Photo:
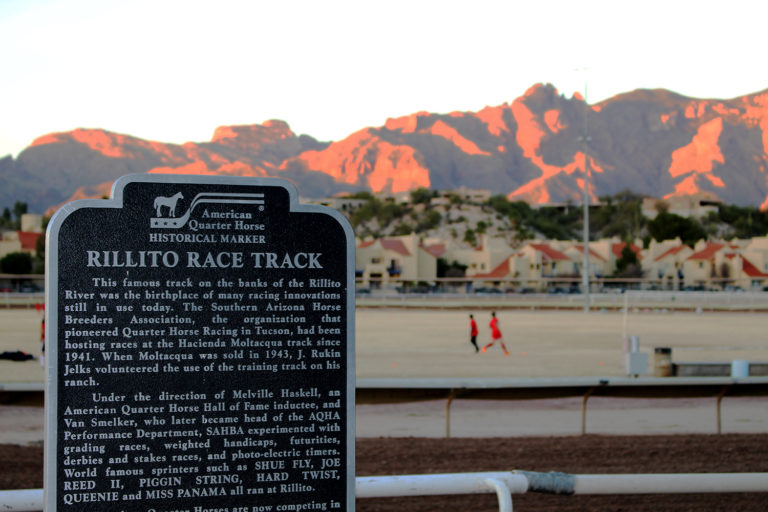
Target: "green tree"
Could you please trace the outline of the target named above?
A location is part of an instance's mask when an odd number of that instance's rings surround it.
[[[381,201],[374,197],[352,213],[350,220],[353,227],[356,228],[374,219],[377,220],[380,226],[384,226],[388,225],[405,214],[406,208],[401,205],[390,202]]]
[[[465,232],[464,236],[463,241],[468,243],[474,246],[476,245],[477,241],[475,233],[471,228],[468,228]]]
[[[373,194],[372,193],[368,191],[362,190],[349,195],[348,197],[351,199],[361,199],[370,200],[374,198]]]
[[[5,207],[3,210],[2,214],[0,217],[0,226],[11,227],[12,221],[12,216],[11,212],[9,208]]]
[[[13,211],[15,218],[20,222],[22,215],[27,213],[28,208],[27,203],[18,201],[14,203]]]
[[[683,217],[670,213],[662,211],[653,219],[647,223],[649,233],[656,241],[669,240],[679,237],[686,244],[693,247],[698,240],[707,238],[706,230],[695,220]]]
[[[511,204],[505,196],[501,195],[494,195],[489,199],[488,204],[494,209],[503,215],[510,216],[512,209]]]
[[[443,258],[437,258],[437,278],[450,277],[464,277],[467,267],[455,261],[449,264],[447,260]]]
[[[437,210],[431,209],[424,213],[424,215],[420,217],[415,230],[418,233],[426,231],[437,228],[441,224],[442,216]]]
[[[733,235],[738,238],[750,238],[768,235],[768,212],[762,211],[753,207],[742,207],[731,205],[720,205],[718,209],[718,216],[721,222],[725,223],[731,226],[733,231]]]
[[[576,238],[581,230],[582,212],[577,208],[570,208],[566,211],[553,207],[542,207],[532,217],[528,224],[533,230],[537,231],[547,238],[552,239],[569,239]]]
[[[616,275],[620,277],[642,277],[642,269],[639,260],[635,251],[631,248],[630,243],[625,243],[624,247],[622,248],[620,257],[616,260]]]
[[[45,261],[46,239],[45,235],[37,237],[36,243],[35,256],[33,260],[33,265],[32,272],[37,274],[41,274],[45,273]],[[46,226],[49,219],[47,218],[43,218],[43,225]]]
[[[594,213],[590,217],[590,230],[595,233],[597,238],[618,236],[623,239],[632,239],[641,236],[641,232],[645,226],[645,218],[642,214],[642,197],[626,190],[611,196],[604,196],[600,198],[602,206],[594,209]]]
[[[392,233],[396,236],[410,235],[414,230],[410,224],[406,222],[400,222],[396,227]]]
[[[13,252],[4,256],[0,261],[0,271],[9,274],[27,274],[31,273],[33,267],[31,254],[23,252]]]
[[[414,204],[429,204],[432,198],[435,197],[435,193],[427,188],[423,187],[410,191],[411,201]]]

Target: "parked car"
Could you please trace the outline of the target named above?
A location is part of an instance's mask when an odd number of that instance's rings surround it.
[[[474,293],[479,294],[499,294],[504,293],[499,289],[491,287],[481,287],[476,289],[475,288]]]

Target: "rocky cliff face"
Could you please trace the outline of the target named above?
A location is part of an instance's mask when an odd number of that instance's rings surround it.
[[[340,141],[321,143],[306,135],[296,136],[284,121],[268,121],[260,125],[218,127],[209,143],[164,144],[101,130],[78,130],[41,136],[16,159],[0,159],[0,206],[12,205],[15,200],[27,201],[32,211],[42,211],[71,198],[104,196],[114,179],[126,173],[147,172],[283,177],[294,182],[304,197],[319,197],[343,191],[403,192],[418,187],[441,189],[461,187],[486,188],[509,197],[536,203],[580,201],[584,190],[584,164],[588,159],[590,171],[590,195],[594,198],[627,189],[659,198],[705,191],[728,203],[768,207],[768,91],[729,100],[694,100],[663,90],[638,90],[589,106],[577,95],[568,99],[550,85],[536,85],[511,103],[472,112],[437,114],[422,112],[386,121],[383,126],[365,128]],[[587,148],[580,139],[586,132],[590,136]]]

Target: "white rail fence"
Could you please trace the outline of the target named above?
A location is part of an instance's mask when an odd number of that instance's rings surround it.
[[[572,474],[553,472],[545,473],[515,470],[508,472],[457,473],[445,474],[356,477],[356,498],[369,498],[496,493],[500,512],[512,512],[512,496],[529,492],[562,495],[680,494],[697,493],[768,493],[768,473],[716,473],[682,474]],[[0,510],[11,512],[37,512],[43,510],[43,489],[25,489],[27,490],[0,491]]]
[[[386,290],[378,290],[369,294],[357,294],[356,299],[356,306],[360,308],[371,307],[457,309],[471,307],[539,309],[581,309],[584,305],[584,296],[579,294],[561,294],[533,293],[529,294],[503,293],[492,294],[484,293],[399,293]],[[590,307],[595,309],[622,310],[691,311],[762,312],[768,310],[768,292],[698,292],[629,290],[624,293],[590,293]]]
[[[459,309],[469,307],[571,309],[581,309],[584,304],[584,296],[579,294],[519,293],[399,293],[393,290],[377,290],[368,294],[357,294],[356,301],[357,307],[385,307]],[[591,308],[621,310],[625,308],[635,309],[750,312],[768,310],[768,292],[710,292],[629,290],[623,293],[593,293],[589,296]],[[44,305],[45,298],[43,293],[30,293],[0,292],[0,309],[13,308],[32,309]]]

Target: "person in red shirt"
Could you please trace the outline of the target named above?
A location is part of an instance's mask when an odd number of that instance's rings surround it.
[[[503,336],[500,330],[498,318],[496,316],[495,312],[491,312],[491,320],[489,326],[491,330],[491,342],[486,345],[482,348],[482,352],[486,352],[487,348],[488,348],[494,345],[496,341],[499,341],[503,350],[504,350],[505,356],[509,356],[509,352],[506,347],[503,340]]]
[[[44,360],[45,356],[45,319],[43,319],[41,325],[41,350],[40,363],[44,368],[45,364]]]
[[[471,344],[475,347],[476,353],[480,350],[477,344],[478,329],[475,319],[474,321],[474,317],[471,313],[469,316],[470,320],[470,340]]]

